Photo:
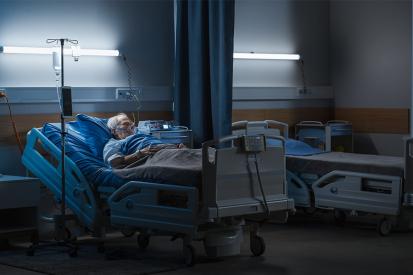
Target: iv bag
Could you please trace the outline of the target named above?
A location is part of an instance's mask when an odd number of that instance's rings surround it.
[[[54,69],[56,74],[59,75],[61,71],[61,61],[60,48],[54,48],[53,51],[53,69]]]

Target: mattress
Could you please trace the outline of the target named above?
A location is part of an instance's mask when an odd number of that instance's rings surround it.
[[[375,174],[396,176],[403,177],[404,173],[404,159],[401,157],[374,155],[336,152],[329,152],[308,156],[287,156],[286,161],[287,169],[293,172],[317,174],[318,176],[324,175],[332,171],[337,170]]]

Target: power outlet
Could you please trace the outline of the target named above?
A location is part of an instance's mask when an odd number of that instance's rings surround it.
[[[310,89],[309,88],[305,88],[303,87],[301,88],[297,88],[298,96],[302,96],[311,95],[312,93]]]
[[[132,97],[133,96],[129,89],[116,89],[115,94],[115,99],[118,100],[130,100]]]

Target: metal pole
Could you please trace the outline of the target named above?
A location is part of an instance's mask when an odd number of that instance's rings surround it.
[[[63,112],[61,112],[61,153],[62,151],[61,158],[61,178],[62,192],[61,201],[62,199],[61,206],[61,225],[60,232],[65,232],[65,211],[66,205],[65,198],[66,200],[65,175],[65,121],[63,113]],[[62,91],[64,84],[64,45],[65,39],[60,39],[61,49],[61,91],[60,89],[61,95],[61,99],[62,97]],[[63,240],[66,241],[65,237],[66,237],[64,233],[63,234]],[[59,103],[62,104],[62,102]]]

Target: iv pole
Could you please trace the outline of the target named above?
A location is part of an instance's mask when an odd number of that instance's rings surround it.
[[[61,197],[61,211],[60,216],[54,216],[55,226],[57,226],[57,230],[60,234],[56,236],[57,242],[50,243],[43,246],[52,246],[54,245],[68,248],[68,252],[71,257],[77,257],[77,247],[69,237],[65,235],[66,227],[66,190],[65,167],[65,142],[66,134],[65,123],[64,106],[60,111],[61,137],[61,184],[62,188]],[[47,39],[46,43],[60,43],[60,58],[61,64],[60,83],[61,101],[59,102],[60,106],[65,105],[63,102],[64,98],[62,93],[64,85],[64,48],[65,42],[76,45],[78,44],[78,40],[71,40],[67,38],[62,38],[58,39]],[[30,247],[27,253],[29,255],[34,255],[34,250],[41,245],[37,244]]]

